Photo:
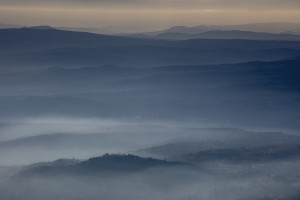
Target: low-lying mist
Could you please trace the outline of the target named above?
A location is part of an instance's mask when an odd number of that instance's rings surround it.
[[[158,200],[173,199],[184,200],[213,199],[217,200],[264,199],[295,199],[299,198],[299,183],[295,179],[300,176],[298,172],[299,162],[262,164],[256,166],[252,166],[250,170],[243,171],[243,166],[226,164],[219,165],[217,169],[213,164],[209,164],[205,165],[200,168],[185,167],[155,168],[133,173],[115,174],[96,176],[91,174],[90,176],[71,176],[31,177],[24,178],[16,177],[0,181],[0,198],[10,200],[25,199],[46,199],[105,199],[109,200],[121,199],[125,200],[138,199],[153,199]]]
[[[181,124],[172,122],[144,121],[137,118],[133,120],[121,120],[97,118],[82,118],[56,117],[33,118],[18,118],[7,120],[2,120],[0,128],[0,152],[1,158],[0,165],[11,165],[30,164],[34,162],[49,161],[55,160],[61,158],[71,158],[86,159],[92,156],[98,156],[105,153],[128,153],[158,144],[162,144],[181,135],[186,131],[193,132],[193,129],[187,128],[187,125],[183,123]]]
[[[188,153],[192,153],[203,150],[229,148],[252,147],[267,145],[271,145],[278,142],[293,143],[294,141],[298,142],[299,138],[295,135],[291,135],[274,131],[246,131],[246,130],[213,125],[209,126],[201,123],[190,123],[175,121],[146,121],[137,118],[133,120],[123,120],[96,118],[79,118],[57,117],[32,118],[21,118],[10,120],[3,120],[0,127],[0,153],[1,157],[0,166],[31,164],[35,162],[42,162],[51,161],[62,158],[66,158],[87,159],[93,156],[98,156],[107,153],[131,153],[146,156],[168,159]]]

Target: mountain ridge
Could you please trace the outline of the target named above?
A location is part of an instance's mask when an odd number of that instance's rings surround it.
[[[239,30],[210,30],[212,31],[207,31],[199,33],[187,33],[175,32],[177,31],[171,32],[173,31],[158,34],[154,36],[155,38],[162,39],[184,40],[195,39],[239,39],[258,40],[287,40],[294,41],[292,40],[299,41],[300,39],[300,35],[289,34],[285,33],[277,34],[273,33],[261,32],[243,31]]]
[[[99,157],[93,157],[86,160],[81,161],[74,159],[59,159],[55,161],[51,162],[39,163],[29,165],[19,171],[16,176],[18,177],[35,176],[56,176],[54,175],[63,176],[70,175],[74,176],[83,175],[105,175],[113,173],[125,173],[136,172],[147,169],[151,168],[164,167],[181,166],[186,164],[179,162],[175,162],[157,159],[152,158],[148,157],[140,157],[135,155],[129,154],[104,154]]]

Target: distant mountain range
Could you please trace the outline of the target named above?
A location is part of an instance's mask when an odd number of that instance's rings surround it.
[[[258,23],[239,25],[226,25],[222,26],[212,25],[202,25],[190,27],[186,26],[175,26],[164,30],[158,31],[139,33],[142,35],[154,36],[163,33],[178,33],[193,34],[197,34],[210,31],[232,31],[236,30],[250,32],[261,32],[277,34],[283,34],[281,33],[287,34],[300,35],[300,24],[294,23],[288,23],[272,22],[270,23]],[[56,27],[57,29],[64,30],[95,33],[102,34],[110,34],[114,35],[125,34],[136,34],[132,30],[128,29],[125,30],[121,28],[105,27],[101,28],[89,27],[91,28],[75,27]]]
[[[209,26],[203,25],[191,27],[183,26],[176,26],[163,30],[159,31],[140,33],[128,34],[133,37],[150,38],[165,39],[177,40],[200,39],[238,39],[261,40],[299,40],[300,36],[300,24],[282,23],[260,23],[256,24],[235,25],[221,26]]]
[[[139,33],[134,33],[126,34],[124,35],[142,38],[148,38],[182,40],[202,38],[203,39],[241,39],[264,40],[299,40],[300,36],[300,24],[286,23],[275,23],[261,23],[251,24],[237,25],[217,26],[213,25],[209,26],[205,25],[201,25],[192,27],[182,26],[175,26],[164,30],[158,31]],[[20,28],[25,27],[25,28],[46,30],[47,29],[55,29],[69,31],[81,32],[85,32],[99,34],[118,35],[122,35],[120,30],[112,28],[96,28],[92,27],[88,28],[78,27],[51,27],[46,25],[40,26],[35,26],[27,27],[19,25],[4,24],[0,24],[0,29],[15,28]]]
[[[134,45],[144,45],[151,44],[150,40],[144,39],[137,39],[125,37],[115,36],[111,36],[99,34],[95,34],[83,32],[65,31],[55,29],[51,27],[45,26],[35,26],[37,27],[25,28],[0,29],[0,34],[1,38],[0,42],[1,46],[0,51],[6,50],[7,52],[14,51],[22,51],[26,50],[28,51],[48,49],[61,48],[82,47],[80,48],[89,47],[121,46]],[[160,42],[156,42],[157,45]]]
[[[260,32],[269,33],[280,34],[284,33],[293,34],[300,34],[300,24],[294,23],[282,23],[274,22],[272,23],[256,23],[252,24],[236,25],[226,25],[222,26],[212,25],[211,26],[207,25],[202,25],[190,27],[186,26],[175,26],[164,30],[158,31],[149,32],[141,33],[143,35],[154,36],[159,34],[168,33],[178,33],[193,34],[197,34],[212,31],[237,31]]]
[[[80,32],[64,31],[42,26],[38,27],[15,29],[0,29],[0,63],[2,67],[0,72],[24,71],[30,69],[36,69],[47,68],[57,66],[68,68],[105,65],[116,65],[124,67],[147,68],[168,65],[191,65],[216,64],[246,62],[255,60],[266,61],[285,59],[300,56],[300,41],[273,40],[231,39],[200,39],[176,41],[148,38],[136,38],[121,36],[111,36]]]
[[[254,32],[246,31],[234,30],[224,31],[216,30],[214,31],[210,31],[199,33],[189,34],[191,33],[175,32],[166,32],[158,34],[152,37],[154,37],[160,39],[168,39],[179,40],[198,39],[238,39],[259,40],[292,40],[299,41],[300,39],[300,35],[288,34],[276,34],[272,33]]]
[[[215,30],[224,31],[230,31],[234,30],[247,31],[258,32],[277,33],[300,34],[300,24],[298,23],[271,22],[267,23],[257,23],[237,25],[200,25],[191,27],[185,26],[176,26],[163,30],[159,31],[147,32],[147,34],[157,35],[158,33],[169,32],[173,32],[193,34],[205,32],[210,31],[217,31]],[[57,29],[63,30],[83,32],[87,32],[101,34],[122,34],[129,33],[133,34],[135,29],[128,27],[103,27],[99,28],[95,27],[54,27]],[[29,26],[21,25],[7,24],[0,24],[0,28],[12,28],[31,27]]]

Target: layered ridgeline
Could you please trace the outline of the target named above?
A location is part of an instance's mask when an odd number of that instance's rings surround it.
[[[294,33],[261,33],[227,30],[210,30],[199,32],[188,32],[208,27],[176,27],[166,31],[146,36],[112,36],[59,30],[46,26],[0,30],[0,199],[11,200],[59,199],[74,200],[118,199],[173,200],[220,199],[299,200],[299,177],[300,143],[299,134],[300,104],[299,69],[300,43]],[[173,30],[183,30],[179,38],[169,38]],[[211,39],[182,40],[194,35]]]
[[[176,40],[199,39],[237,39],[260,40],[299,40],[300,28],[300,24],[284,23],[258,23],[256,24],[232,25],[223,26],[211,25],[213,26],[202,25],[190,27],[186,26],[176,26],[160,31],[146,32],[134,34],[128,34],[133,37],[150,38],[156,38]]]
[[[299,59],[272,62],[253,62],[233,64],[207,65],[179,65],[153,68],[149,69],[126,68],[112,65],[93,67],[84,67],[71,69],[56,67],[52,68],[5,74],[0,75],[0,89],[1,93],[0,116],[5,117],[47,116],[49,115],[87,117],[94,117],[126,119],[159,120],[181,120],[181,122],[198,122],[205,123],[209,126],[215,124],[222,126],[251,128],[253,127],[284,130],[298,130],[299,108]]]
[[[201,39],[177,41],[173,41],[149,38],[148,39],[120,36],[112,36],[78,32],[66,31],[49,28],[40,29],[34,28],[23,28],[19,29],[0,29],[0,37],[1,67],[1,71],[16,71],[57,66],[72,68],[74,67],[95,66],[110,64],[128,67],[146,68],[167,65],[177,65],[214,64],[244,62],[256,60],[267,61],[283,59],[299,56],[300,42],[296,41],[279,40],[279,38],[288,39],[283,34],[273,38],[277,41],[269,40],[255,40],[256,37],[238,37],[238,34],[229,33],[232,37],[208,37],[213,39]],[[210,36],[214,33],[206,33]],[[265,37],[272,39],[269,35]]]
[[[148,32],[139,33],[138,35],[143,36],[156,36],[161,34],[170,33],[194,34],[205,33],[205,32],[216,31],[237,31],[246,32],[261,33],[282,34],[299,35],[300,33],[300,24],[294,23],[282,23],[274,22],[272,23],[256,23],[252,24],[234,25],[225,25],[221,26],[215,25],[208,25],[190,26],[192,27],[186,26],[175,26],[164,30]]]
[[[300,35],[298,34],[281,33],[275,34],[276,33],[258,32],[247,31],[233,30],[220,30],[200,31],[202,30],[197,31],[193,31],[188,28],[183,28],[175,27],[165,31],[148,33],[135,34],[129,35],[133,37],[146,38],[164,39],[171,40],[180,40],[203,39],[229,39],[252,40],[278,40],[282,41],[286,40],[295,41],[300,41]]]

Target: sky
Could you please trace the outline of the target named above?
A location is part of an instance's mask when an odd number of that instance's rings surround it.
[[[79,27],[118,27],[126,29],[143,30],[148,30],[159,29],[177,25],[193,26],[198,25],[221,25],[240,24],[270,22],[281,22],[300,23],[300,0],[0,0],[0,23],[26,25],[41,25]]]

